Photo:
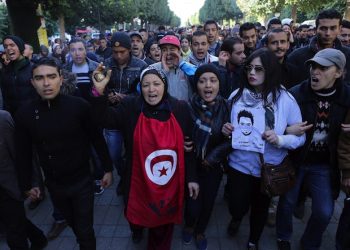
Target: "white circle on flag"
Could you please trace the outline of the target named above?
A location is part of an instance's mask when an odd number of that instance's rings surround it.
[[[154,183],[158,185],[163,185],[167,184],[174,174],[176,169],[177,163],[177,153],[173,150],[166,149],[164,150],[157,150],[148,155],[148,156],[145,161],[145,167],[146,173],[149,179]],[[161,161],[157,162],[152,165],[151,164],[153,159],[160,156],[169,156],[172,158],[172,162],[168,160]]]

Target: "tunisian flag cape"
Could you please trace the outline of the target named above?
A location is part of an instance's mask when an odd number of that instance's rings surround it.
[[[159,121],[155,119],[147,118],[141,111],[134,133],[134,139],[132,159],[132,170],[130,190],[126,212],[126,217],[130,223],[147,227],[154,227],[171,223],[181,224],[182,220],[182,215],[184,191],[184,156],[183,133],[172,112],[168,121]]]

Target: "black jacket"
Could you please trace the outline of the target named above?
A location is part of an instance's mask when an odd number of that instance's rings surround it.
[[[239,81],[242,69],[242,67],[236,67],[234,71],[230,70],[228,65],[225,67],[220,65],[219,62],[213,62],[212,64],[216,66],[219,70],[220,74],[220,88],[219,86],[220,95],[226,99],[229,97],[232,92],[238,88],[239,88]]]
[[[116,129],[121,130],[124,138],[126,154],[126,167],[125,172],[123,175],[124,193],[126,201],[130,188],[130,183],[132,171],[132,163],[133,141],[134,130],[137,124],[138,119],[141,112],[141,108],[144,104],[141,96],[129,96],[123,99],[119,105],[115,107],[108,107],[108,101],[106,96],[102,96],[95,98],[91,98],[92,108],[92,116],[98,125],[108,129]],[[177,100],[169,96],[168,101],[172,111],[183,132],[184,136],[188,136],[191,141],[193,124],[191,120],[190,108],[186,102]],[[193,182],[197,181],[196,171],[194,167],[194,157],[193,153],[185,153],[186,182]],[[147,117],[151,117],[155,119],[161,120],[160,118],[161,114],[157,112],[152,113],[144,112]]]
[[[19,109],[15,117],[16,125],[16,136],[18,160],[18,165],[21,187],[23,191],[27,190],[31,188],[32,165],[32,144],[36,147],[39,157],[40,165],[43,169],[46,179],[47,184],[58,185],[69,185],[77,182],[83,178],[90,176],[89,157],[90,159],[90,142],[92,142],[97,151],[106,146],[105,142],[102,137],[96,137],[96,128],[93,127],[90,118],[90,104],[81,98],[63,95],[59,95],[51,101],[45,101],[38,99]],[[112,164],[103,166],[107,172],[112,170]],[[105,150],[98,155],[108,154],[108,150]]]
[[[346,85],[341,82],[338,82],[336,90],[336,96],[332,104],[329,118],[330,124],[329,123],[330,128],[328,136],[328,143],[330,155],[329,154],[330,159],[333,194],[336,199],[339,194],[340,184],[340,178],[338,164],[337,150],[338,140],[341,128],[341,125],[344,121],[350,105],[350,86]],[[303,120],[308,122],[308,124],[314,124],[313,128],[309,129],[306,133],[306,141],[304,145],[291,153],[291,156],[297,167],[304,163],[311,143],[316,121],[317,103],[316,96],[311,88],[308,80],[307,80],[289,90],[290,92],[295,98],[300,107]]]
[[[310,42],[308,46],[297,49],[290,54],[287,59],[287,63],[294,65],[296,67],[290,75],[291,77],[289,86],[292,87],[309,78],[309,70],[305,63],[306,61],[310,59],[318,52],[317,45],[317,37],[313,37]],[[342,51],[347,59],[350,58],[350,48],[342,45],[339,39],[336,39],[334,43],[334,48]],[[346,84],[350,84],[350,60],[347,60],[345,68],[345,75],[344,81]]]
[[[13,61],[3,69],[0,83],[3,95],[4,109],[9,111],[13,116],[19,107],[28,103],[36,98],[37,94],[31,82],[32,70],[32,66],[29,59],[25,58],[19,61]]]
[[[142,71],[144,69],[148,66],[145,62],[135,57],[130,54],[130,60],[128,65],[124,69],[120,69],[116,61],[112,57],[106,60],[105,64],[107,68],[112,70],[112,74],[109,82],[107,86],[108,91],[114,91],[117,93],[128,94],[132,93],[136,91],[136,84],[135,80],[139,78]]]
[[[0,188],[5,190],[13,199],[17,200],[22,201],[22,198],[18,183],[18,178],[15,163],[15,142],[14,138],[15,132],[14,123],[12,118],[10,114],[6,111],[0,110]]]
[[[221,167],[221,164],[224,163],[230,151],[232,150],[231,141],[226,137],[222,134],[221,130],[223,126],[226,122],[230,122],[230,114],[231,114],[230,110],[229,105],[225,99],[220,108],[221,109],[218,113],[214,115],[212,123],[210,136],[206,148],[206,154],[204,158],[213,168],[217,168]],[[201,116],[196,110],[193,106],[191,106],[193,119],[195,124],[197,119],[201,119]],[[197,159],[197,168],[198,172],[202,170],[201,165],[202,160],[200,156]]]

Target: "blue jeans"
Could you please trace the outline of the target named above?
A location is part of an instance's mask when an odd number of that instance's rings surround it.
[[[326,164],[305,164],[300,167],[297,176],[295,186],[288,192],[280,198],[277,211],[276,226],[277,235],[278,239],[289,241],[291,237],[293,229],[292,218],[294,209],[296,205],[300,189],[304,180],[312,199],[312,213],[302,237],[301,242],[305,250],[319,249],[322,240],[322,236],[330,221],[334,208],[334,201],[332,196],[330,172],[330,166]]]
[[[110,156],[119,176],[121,176],[123,171],[124,166],[124,162],[122,157],[123,143],[123,137],[121,131],[117,130],[112,130],[104,129],[104,136],[106,141]]]

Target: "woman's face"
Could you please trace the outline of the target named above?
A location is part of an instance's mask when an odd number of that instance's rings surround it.
[[[189,48],[189,41],[186,39],[182,39],[181,43],[181,47],[183,51],[187,51]]]
[[[148,74],[143,77],[141,85],[142,94],[144,98],[145,101],[150,105],[156,105],[161,101],[164,94],[165,88],[164,82],[156,75],[154,74]]]
[[[152,59],[158,62],[161,60],[161,50],[158,44],[152,44],[150,48],[150,55],[151,59]]]
[[[290,33],[291,30],[289,25],[283,25],[283,29],[282,27],[283,31],[285,31],[287,34]]]
[[[263,84],[265,79],[265,70],[262,64],[260,57],[259,57],[252,59],[251,63],[246,66],[246,70],[247,78],[249,83],[257,92],[261,92],[263,88]]]
[[[55,51],[55,53],[59,55],[60,54],[62,53],[62,48],[61,50],[60,46],[56,46]]]
[[[206,72],[201,75],[197,83],[197,88],[199,96],[207,103],[210,103],[214,101],[218,94],[219,90],[219,80],[215,73],[210,72]]]

